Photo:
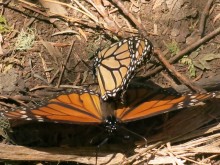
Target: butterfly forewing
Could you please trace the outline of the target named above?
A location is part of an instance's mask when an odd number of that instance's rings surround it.
[[[137,66],[138,66],[147,60],[150,60],[152,55],[151,55],[153,52],[153,47],[150,41],[146,39],[137,37],[133,37],[132,39],[131,37],[130,43],[131,44],[129,44],[131,48],[130,49],[133,54],[134,54],[133,57],[136,61]]]
[[[136,87],[138,88],[130,88],[126,91],[125,98],[126,102],[127,103],[123,104],[118,103],[116,110],[116,115],[118,118],[122,118],[127,111],[128,109],[132,109],[129,107],[134,107],[141,104],[146,100],[151,99],[152,95],[153,95],[158,92],[156,91],[158,90],[153,90],[149,88],[142,88]]]
[[[215,97],[215,93],[205,93],[203,94],[198,94],[190,95],[192,94],[182,96],[178,95],[160,94],[155,94],[155,96],[150,99],[142,98],[137,98],[137,100],[140,100],[138,104],[134,105],[129,103],[128,106],[124,106],[123,108],[118,108],[116,111],[116,115],[121,121],[126,122],[137,120],[150,117],[153,116],[167,112],[191,106],[199,102]]]
[[[77,123],[81,124],[86,123],[101,123],[102,121],[102,112],[100,108],[100,104],[99,97],[98,95],[90,91],[84,90],[75,90],[71,93],[67,94],[62,94],[59,96],[50,100],[49,101],[48,103],[41,106],[38,106],[34,108],[27,109],[23,107],[16,109],[3,112],[2,114],[10,120],[28,120],[49,121],[56,122],[73,123]]]
[[[90,113],[91,114],[95,115],[97,118],[101,119],[102,117],[102,112],[100,106],[100,101],[99,96],[95,95],[92,95],[88,93],[85,93],[79,96],[81,99],[81,101],[84,107],[83,109]]]

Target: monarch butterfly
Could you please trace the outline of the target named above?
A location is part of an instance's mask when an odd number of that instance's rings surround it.
[[[65,93],[58,96],[54,98],[49,100],[48,103],[28,109],[23,107],[12,110],[5,111],[1,113],[1,116],[9,119],[9,121],[18,120],[36,120],[40,122],[46,121],[63,123],[80,124],[104,124],[105,128],[108,133],[113,133],[117,128],[119,123],[124,122],[128,122],[137,120],[149,117],[166,112],[179,109],[190,106],[194,105],[196,103],[215,97],[216,93],[192,94],[185,95],[183,96],[169,93],[165,91],[160,92],[156,92],[150,89],[141,88],[137,89],[128,89],[127,95],[128,97],[128,104],[126,105],[120,103],[114,102],[106,102],[102,100],[98,94],[90,90],[82,89],[84,90],[76,89],[69,93]]]
[[[101,92],[101,98],[106,101],[110,97],[116,97],[117,93],[124,90],[127,86],[130,80],[134,75],[135,71],[141,64],[147,60],[150,60],[153,50],[153,46],[151,42],[146,38],[134,37],[130,37],[114,44],[109,47],[102,50],[98,50],[96,53],[96,56],[94,60],[94,64],[93,69],[97,74],[98,81]]]

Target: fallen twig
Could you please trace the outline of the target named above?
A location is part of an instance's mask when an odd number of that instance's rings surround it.
[[[72,51],[74,43],[75,43],[75,40],[73,40],[70,48],[67,56],[62,66],[61,74],[60,75],[58,80],[57,87],[59,87],[61,83],[61,80],[63,76],[64,70],[65,72],[66,65],[68,61]]]
[[[168,61],[170,62],[168,63],[172,63],[171,64],[177,61],[183,57],[185,55],[197,48],[206,42],[210,40],[219,34],[220,34],[220,27],[219,27],[204,37],[197,41],[192,44],[186,48],[181,51]],[[163,69],[163,67],[162,66],[158,66],[158,67],[151,71],[150,71],[143,75],[145,77],[149,77],[157,73]],[[151,68],[151,67],[150,65],[147,69]]]
[[[220,75],[216,75],[216,76],[204,79],[203,79],[200,81],[195,82],[194,84],[201,87],[202,88],[208,91],[213,91],[220,90],[220,85],[219,83]],[[178,85],[178,86],[173,89],[176,89],[178,92],[183,93],[187,92],[190,90],[184,85]]]
[[[147,34],[146,30],[145,30],[143,25],[139,22],[138,22],[137,18],[134,17],[126,8],[119,0],[112,0],[112,2],[116,4],[125,15],[132,20],[132,21],[136,26],[138,29],[140,34],[146,37],[147,35]]]
[[[103,5],[102,6],[101,0],[86,0],[91,4],[92,4],[103,18],[105,20],[106,24],[104,24],[105,28],[115,33],[118,33],[119,30],[118,27],[113,20],[110,19],[107,12],[106,11],[106,10]]]
[[[170,64],[163,56],[161,51],[159,50],[155,50],[155,54],[158,59],[169,71],[171,73],[181,82],[193,90],[197,92],[204,92],[204,89],[203,89],[192,84],[188,78],[187,78],[183,75],[182,75],[171,65]]]
[[[209,15],[209,11],[211,7],[212,3],[213,5],[213,0],[208,0],[206,5],[201,15],[199,27],[199,32],[202,38],[204,34],[204,31],[206,23],[207,16]]]

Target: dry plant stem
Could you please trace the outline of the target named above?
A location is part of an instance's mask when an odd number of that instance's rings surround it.
[[[0,99],[8,99],[13,100],[13,101],[18,103],[24,106],[26,106],[28,105],[21,101],[30,101],[30,97],[28,96],[22,96],[18,95],[12,96],[8,95],[10,96],[4,96],[0,95]]]
[[[179,52],[179,53],[169,60],[169,64],[170,62],[171,64],[177,61],[183,57],[185,55],[197,48],[206,42],[210,40],[216,36],[220,33],[220,27],[218,27],[218,28],[207,35],[196,42],[195,42],[186,48]],[[144,75],[143,76],[145,77],[149,77],[157,73],[163,69],[163,68],[164,67],[160,66],[158,67]]]
[[[97,28],[98,19],[92,15],[89,14],[80,10],[79,9],[72,6],[69,6],[69,5],[66,7],[71,7],[71,8],[76,10],[84,14],[93,20],[93,22],[88,22],[88,21],[84,19],[84,20],[71,17],[66,16],[64,15],[60,15],[59,13],[58,17],[59,16],[70,23],[72,25],[76,22],[82,25],[84,25],[95,29],[96,28]],[[21,0],[19,0],[22,7],[23,7],[30,10],[40,14],[44,16],[45,16],[46,20],[49,21],[50,21],[49,19],[50,15],[36,8],[39,6],[33,5],[31,3],[25,4],[28,2]],[[20,10],[14,6],[11,6],[7,5],[9,6],[4,5],[8,8],[12,10],[18,11],[26,15],[28,15],[25,12]],[[61,2],[55,1],[53,1],[59,3]],[[66,5],[68,4],[63,3],[61,3]],[[50,13],[53,14],[57,14],[55,13]],[[13,34],[16,35],[16,33]],[[106,28],[105,26],[104,28]],[[12,36],[11,38],[13,38]],[[94,22],[96,23],[93,23]]]
[[[88,14],[94,21],[98,23],[98,18],[88,10],[77,0],[74,0],[74,1],[79,7],[85,11],[85,13],[89,13]],[[64,4],[65,4],[65,3],[64,2]]]
[[[0,105],[2,105],[10,108],[14,108],[15,107],[11,105],[4,102],[0,101]]]
[[[135,24],[139,31],[141,35],[146,36],[147,36],[147,34],[143,26],[140,22],[137,21],[137,17],[136,19],[125,7],[119,0],[112,0],[112,2],[116,4],[124,14],[125,15],[132,20],[133,23]]]
[[[5,7],[3,7],[7,5],[8,4],[0,3],[1,6],[2,4],[1,8],[1,12],[0,15],[2,16],[3,15],[5,11]],[[12,0],[8,1],[10,2]]]
[[[153,151],[145,152],[145,154],[143,155],[141,155],[141,161],[139,160],[140,158],[136,157],[136,161],[135,159],[131,162],[128,163],[131,164],[143,164],[147,162],[151,162],[149,161],[155,157],[157,152],[162,148],[163,148],[163,145],[161,145],[161,146],[157,148]],[[145,157],[146,155],[146,153],[151,153],[151,156],[149,157]],[[125,164],[128,162],[124,163]]]
[[[48,82],[49,84],[50,77],[51,77],[49,72],[47,70],[47,66],[45,61],[40,52],[39,55],[41,59],[43,68]]]
[[[204,72],[203,72],[199,75],[194,79],[193,78],[193,82],[195,82],[199,81],[202,77]]]
[[[43,85],[40,86],[39,85],[35,86],[35,87],[30,89],[29,91],[31,92],[43,89],[47,88],[52,89],[54,89],[54,91],[58,92],[58,91],[63,89],[58,89],[55,87]],[[61,86],[61,85],[60,84],[60,86]]]
[[[201,88],[194,85],[183,75],[182,75],[171,65],[170,64],[164,57],[161,51],[159,50],[155,50],[155,55],[158,59],[169,71],[171,73],[181,82],[193,90],[197,92],[202,92],[205,91]]]
[[[73,40],[70,48],[67,56],[65,60],[63,66],[62,64],[62,68],[60,76],[58,80],[57,87],[59,87],[61,83],[61,80],[63,76],[65,69],[65,67],[68,61],[72,51],[74,43],[75,43],[75,40]]]
[[[113,20],[110,19],[109,16],[101,2],[101,0],[87,0],[87,2],[88,2],[94,6],[101,16],[102,16],[106,23],[104,26],[105,26],[105,28],[115,33],[117,33],[119,31],[118,27]]]
[[[91,67],[81,58],[80,57],[78,54],[75,54],[75,55],[80,61],[81,62],[90,70],[94,69]],[[75,70],[76,65],[74,68]],[[78,63],[77,64],[78,66]]]
[[[39,13],[35,13],[33,18],[32,18],[28,21],[23,29],[26,29],[28,27],[35,21],[36,17],[40,16],[39,15]]]
[[[48,21],[50,21],[50,16],[48,13],[44,12],[39,11],[41,10],[36,9],[31,6],[29,6],[25,4],[22,3],[21,6],[32,11],[37,12],[35,13],[39,13],[44,16],[45,16]],[[64,15],[60,15],[59,13],[59,16],[70,22],[73,22],[82,23],[82,21],[78,19],[76,19],[72,17],[68,17]],[[13,9],[20,12],[24,13],[25,12],[21,11],[18,9],[14,7],[9,7],[7,8]],[[55,13],[50,12],[50,14],[55,14],[53,15],[57,14]]]
[[[149,151],[155,148],[157,148],[165,143],[166,142],[158,142],[148,147],[139,153],[136,154],[128,158],[126,158],[128,159],[124,161],[123,164],[134,164],[135,161],[140,157],[144,156],[146,154],[144,153],[151,152]]]
[[[55,79],[57,75],[60,71],[58,68],[57,70],[53,76],[49,81],[48,83],[51,84]]]
[[[214,158],[219,156],[219,154],[215,154],[215,155],[210,156],[205,159],[201,160],[205,162],[206,162]]]
[[[38,8],[40,7],[36,5],[23,0],[19,0],[20,3],[22,7],[26,8],[32,11],[34,11],[41,14],[41,15],[45,16],[48,21],[50,21],[49,18],[51,14],[53,15],[57,15],[64,19],[65,20],[71,23],[75,23],[76,22],[80,24],[95,28],[97,27],[97,25],[86,21],[81,19],[76,19],[78,18],[71,17],[50,12],[50,13],[43,12]],[[52,1],[48,0],[48,1],[60,4],[70,8],[79,12],[87,16],[93,20],[93,22],[97,23],[98,21],[98,19],[87,10],[86,9],[83,11],[76,7],[74,7],[68,4],[56,1]],[[21,12],[21,13],[25,14],[26,13],[20,10],[14,6],[8,6],[10,5],[6,6],[10,9]],[[73,2],[77,2],[76,0]],[[79,5],[78,2],[77,5]],[[82,7],[82,6],[83,5],[79,6]]]
[[[98,22],[98,19],[92,14],[87,10],[86,11],[84,7],[83,6],[84,11],[83,11],[78,8],[72,6],[72,5],[65,3],[53,0],[45,0],[45,1],[58,4],[68,7],[79,12],[80,12],[85,15],[92,19],[94,22]],[[32,3],[30,3],[24,0],[19,0],[17,1],[21,2],[25,4],[29,4],[27,5],[38,7],[38,6]],[[78,19],[72,19],[70,20],[75,20],[77,23]],[[80,7],[82,8],[82,4]],[[53,13],[51,14],[55,14],[57,13]],[[64,15],[61,16],[65,17]]]
[[[50,16],[46,13],[39,10],[38,9],[24,3],[21,3],[20,5],[25,8],[40,14],[46,17],[48,17]]]
[[[189,158],[185,157],[186,156],[182,156],[174,155],[178,158],[181,158],[193,163],[201,165],[206,165],[203,163],[201,163]]]
[[[213,0],[208,0],[203,12],[202,13],[199,26],[199,32],[202,38],[203,34],[204,36],[204,31],[206,23],[206,20],[209,14],[209,11],[213,3]]]
[[[8,0],[6,1],[2,1],[0,4],[0,5],[4,5],[4,6],[8,5],[11,1],[12,0]]]
[[[215,91],[220,90],[220,82],[219,84],[220,75],[215,75],[217,76],[206,79],[200,80],[196,82],[195,83],[194,81],[195,85],[202,87],[201,88],[208,90],[206,91]],[[189,88],[188,88],[184,85],[177,85],[179,86],[175,87],[175,91],[176,90],[181,93],[189,92]]]

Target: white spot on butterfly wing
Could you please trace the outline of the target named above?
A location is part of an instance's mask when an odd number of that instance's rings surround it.
[[[197,97],[197,95],[192,95],[188,94],[190,95],[190,99],[193,99]]]
[[[20,111],[21,114],[25,114],[28,113],[24,110]],[[25,109],[26,109],[26,108],[25,107]]]
[[[19,118],[23,119],[27,119],[29,117],[27,115],[23,115]]]
[[[199,101],[196,99],[191,99],[191,103],[195,103]]]

